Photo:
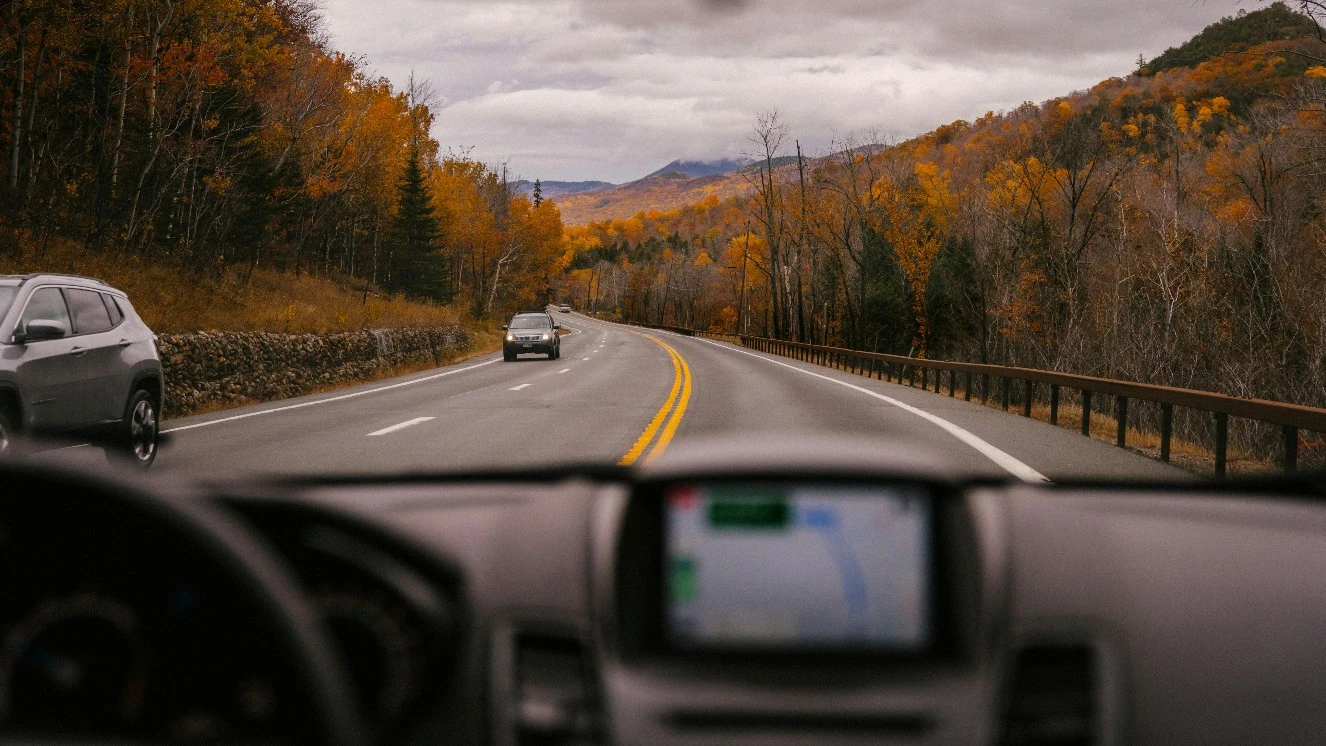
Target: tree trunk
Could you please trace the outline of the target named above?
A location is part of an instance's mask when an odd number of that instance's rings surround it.
[[[130,65],[132,53],[132,34],[136,5],[131,3],[128,10],[128,20],[125,30],[123,71],[121,77],[121,88],[118,107],[116,134],[112,150],[110,183],[112,188],[117,184],[119,163],[125,128],[127,101],[129,85]]]
[[[11,130],[11,147],[8,180],[8,187],[13,192],[17,191],[19,183],[23,117],[23,101],[26,72],[25,67],[27,48],[27,39],[30,20],[27,15],[19,12],[16,48],[16,70],[13,85],[13,112]]]

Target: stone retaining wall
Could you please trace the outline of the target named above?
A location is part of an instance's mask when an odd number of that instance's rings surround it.
[[[165,415],[177,418],[216,405],[230,405],[287,398],[334,385],[368,379],[406,365],[445,364],[471,345],[470,335],[460,326],[366,330],[325,334],[289,334],[246,332],[202,332],[159,335],[158,343],[166,378]]]

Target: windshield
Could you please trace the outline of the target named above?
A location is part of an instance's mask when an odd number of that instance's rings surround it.
[[[536,316],[528,317],[515,317],[510,323],[509,328],[514,329],[546,329],[550,328],[550,323],[546,317]]]
[[[529,464],[647,465],[702,437],[735,446],[786,437],[813,446],[836,436],[889,444],[960,477],[1006,480],[1189,480],[1321,470],[1326,454],[1326,48],[1321,1],[1134,0],[1116,14],[1089,0],[961,2],[939,14],[930,4],[692,0],[540,3],[480,0],[352,2],[198,0],[162,14],[123,3],[82,3],[65,14],[28,9],[7,14],[0,162],[8,197],[0,205],[0,273],[71,272],[94,276],[128,297],[100,294],[123,352],[104,380],[160,380],[161,443],[151,473],[192,476],[392,474],[495,469],[515,447]],[[130,399],[87,374],[62,390],[17,394],[43,404],[27,433],[68,443],[94,423],[123,422]],[[65,344],[54,325],[37,325],[20,352],[34,357]],[[45,457],[101,461],[75,448]],[[95,336],[92,325],[74,324],[67,337]],[[0,310],[15,290],[0,285]]]

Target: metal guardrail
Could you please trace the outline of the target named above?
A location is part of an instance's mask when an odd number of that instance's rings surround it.
[[[919,373],[922,390],[929,390],[930,371],[934,371],[934,391],[942,394],[944,373],[948,373],[948,396],[956,396],[958,374],[964,375],[964,399],[970,401],[973,394],[973,377],[980,376],[982,401],[989,401],[991,378],[999,380],[1002,408],[1009,410],[1013,381],[1021,381],[1023,415],[1030,417],[1037,384],[1049,386],[1049,423],[1058,425],[1061,388],[1080,391],[1081,433],[1089,436],[1093,394],[1115,397],[1116,445],[1126,447],[1129,401],[1134,400],[1159,404],[1161,411],[1160,460],[1170,461],[1175,406],[1212,413],[1215,422],[1214,453],[1216,477],[1225,477],[1228,451],[1228,419],[1232,416],[1280,426],[1283,440],[1283,469],[1287,474],[1297,471],[1299,431],[1326,433],[1326,409],[1259,399],[1235,397],[1218,393],[1011,366],[933,360],[749,336],[707,332],[683,327],[625,322],[632,325],[690,336],[700,336],[731,341],[751,349],[854,372],[879,379],[914,385]]]
[[[942,393],[944,372],[949,373],[949,396],[956,396],[958,374],[964,375],[964,399],[971,400],[973,376],[981,376],[982,400],[988,402],[991,377],[1000,379],[1003,409],[1009,409],[1012,381],[1023,382],[1023,416],[1030,416],[1036,384],[1049,385],[1050,424],[1057,424],[1061,388],[1081,391],[1081,433],[1089,436],[1093,393],[1115,397],[1116,445],[1126,447],[1129,400],[1157,403],[1161,407],[1160,460],[1170,461],[1174,406],[1209,412],[1214,416],[1215,434],[1214,452],[1216,477],[1225,476],[1228,447],[1228,418],[1234,416],[1281,426],[1283,441],[1283,469],[1292,474],[1297,468],[1299,430],[1326,433],[1326,409],[1258,399],[1235,397],[1217,393],[1019,367],[922,359],[754,337],[740,336],[743,347],[833,367],[852,368],[871,377],[903,383],[905,376],[913,386],[919,371],[922,389],[928,390],[929,371],[934,371],[934,391]]]

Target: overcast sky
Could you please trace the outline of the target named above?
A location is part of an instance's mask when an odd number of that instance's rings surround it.
[[[445,147],[473,147],[472,155],[492,165],[506,160],[513,172],[527,179],[629,181],[676,159],[709,159],[742,156],[757,112],[776,108],[808,153],[822,154],[834,137],[868,130],[904,138],[956,119],[968,119],[1079,90],[1133,69],[1139,54],[1150,58],[1184,41],[1218,18],[1264,5],[1256,0],[839,0],[324,0],[324,14],[336,48],[366,58],[370,69],[403,86],[411,70],[430,81],[438,96],[434,134]]]

